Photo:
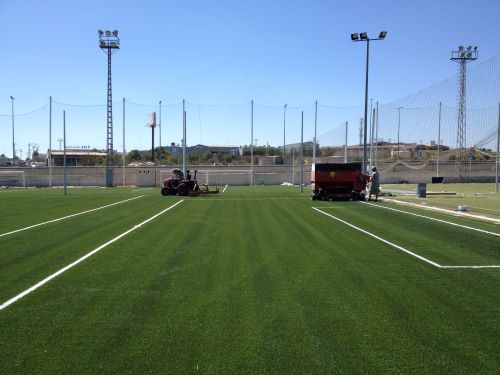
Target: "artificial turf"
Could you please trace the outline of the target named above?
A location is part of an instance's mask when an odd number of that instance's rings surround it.
[[[500,269],[438,269],[312,209],[316,207],[347,222],[443,264],[500,264],[500,237],[491,236],[356,202],[312,202],[307,192],[300,193],[297,187],[257,187],[230,187],[223,193],[213,196],[184,198],[182,203],[140,227],[18,301],[0,311],[0,373],[325,373],[497,373],[500,363],[497,347],[500,337]],[[64,198],[58,190],[41,189],[0,193],[2,221],[1,233],[142,195],[141,198],[0,238],[0,304],[73,261],[179,201],[179,197],[161,197],[159,190],[107,189],[74,189]],[[500,230],[491,224],[474,221],[470,225],[500,234]],[[444,217],[450,221],[469,225],[468,219]],[[422,213],[442,219],[444,214]]]

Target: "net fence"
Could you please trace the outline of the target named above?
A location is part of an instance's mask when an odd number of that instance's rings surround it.
[[[202,164],[231,164],[248,162],[252,145],[256,162],[281,164],[285,146],[285,161],[291,162],[299,153],[303,124],[303,140],[306,144],[305,156],[311,156],[315,133],[318,146],[317,155],[342,157],[341,148],[346,145],[354,149],[363,143],[364,117],[364,105],[342,107],[320,102],[305,103],[301,106],[284,106],[268,105],[259,101],[233,104],[215,104],[184,102],[139,103],[125,98],[113,102],[113,147],[117,152],[138,150],[143,158],[151,147],[166,147],[172,163],[177,163],[183,139],[183,111],[186,111],[186,143],[192,154],[190,162]],[[440,144],[454,149],[457,144],[458,75],[391,103],[378,103],[375,99],[369,102],[367,133],[368,142],[387,142],[394,148],[396,143],[421,145]],[[63,133],[62,112],[66,117],[66,147],[106,150],[106,104],[70,104],[61,99],[55,98],[30,111],[0,114],[0,153],[10,158],[12,154],[11,120],[15,119],[15,155],[21,159],[32,158],[34,154],[45,154],[49,148],[56,151],[63,147]],[[467,67],[466,124],[466,147],[492,154],[496,149],[500,95],[500,55]],[[146,124],[150,112],[156,112],[157,126],[153,130]],[[395,157],[387,152],[378,154],[381,159]],[[229,156],[235,149],[240,156],[238,160]],[[216,146],[225,147],[224,152],[212,152]],[[353,150],[351,159],[360,158]],[[213,146],[211,150],[198,146]]]

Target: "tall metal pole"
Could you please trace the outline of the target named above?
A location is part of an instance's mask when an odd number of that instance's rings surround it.
[[[162,102],[160,99],[159,104],[159,136],[159,146],[161,149],[162,145],[161,128],[161,118]]]
[[[152,136],[151,153],[151,161],[154,163],[155,158],[154,153],[154,127],[155,129],[154,123],[151,127],[152,131]]]
[[[254,107],[254,103],[252,99],[251,101],[251,139],[250,146],[251,158],[250,162],[251,164],[251,168],[250,185],[253,186],[254,169],[253,160],[253,141],[254,143],[253,136],[253,125]]]
[[[397,145],[398,157],[398,161],[400,158],[400,123],[401,115],[400,117],[402,107],[398,107],[398,123],[397,140]]]
[[[373,157],[374,153],[373,148],[374,137],[375,117],[375,108],[373,108],[371,112],[372,112],[371,128],[370,135],[370,154],[369,152],[370,161],[369,166],[370,164],[370,170],[372,169],[373,163]]]
[[[123,97],[123,111],[122,115],[123,127],[123,140],[122,159],[122,186],[125,186],[126,181],[125,168],[126,149],[125,144],[125,123],[126,119],[125,116],[125,97]]]
[[[318,106],[318,102],[316,99],[315,104],[315,114],[314,133],[314,137],[313,142],[314,140],[313,147],[313,163],[316,163],[316,152],[317,134],[317,114]]]
[[[496,161],[496,165],[495,169],[496,173],[496,193],[500,192],[499,191],[499,170],[498,172],[499,167],[499,163],[500,145],[500,102],[499,105],[498,121],[497,134],[497,146]]]
[[[348,155],[348,145],[347,147],[348,141],[348,121],[346,121],[345,126],[345,139],[344,156],[344,163],[347,163]]]
[[[64,179],[64,195],[67,195],[67,169],[66,150],[66,126],[65,115],[65,111],[63,111],[63,138],[64,146],[63,159]]]
[[[436,159],[437,157],[436,164],[436,177],[439,177],[439,171],[440,153],[440,149],[441,125],[441,118],[442,108],[442,104],[443,103],[439,102],[439,107],[438,126],[438,137],[437,154]]]
[[[111,56],[112,52],[111,48],[108,48],[108,77],[107,100],[107,144],[106,167],[106,187],[113,187],[114,160],[113,147],[113,128],[112,105],[112,91],[111,68]]]
[[[369,61],[369,45],[370,39],[367,39],[366,42],[367,49],[366,50],[366,65],[365,88],[365,100],[364,115],[364,119],[363,150],[363,173],[367,174],[367,139],[368,113],[367,115],[368,107],[368,93]]]
[[[367,47],[366,50],[366,66],[365,89],[365,97],[364,120],[364,128],[363,161],[363,173],[367,173],[367,142],[368,110],[368,96],[369,58],[369,45],[371,40],[384,40],[387,35],[387,31],[381,31],[378,38],[373,39],[369,38],[366,32],[356,33],[351,34],[351,40],[354,42],[366,42]]]
[[[373,112],[373,98],[370,98],[370,102],[369,119],[370,128],[369,139],[369,144],[370,144],[368,152],[370,161],[370,168],[369,168],[371,171],[372,158],[373,138],[374,119]]]
[[[376,105],[376,112],[375,131],[375,165],[378,165],[378,141],[379,121],[379,103],[377,100]]]
[[[286,146],[285,138],[286,132],[286,112],[287,104],[286,104],[282,107],[284,108],[283,119],[283,165],[287,164],[286,163],[286,152],[285,154]]]
[[[15,163],[15,134],[14,115],[14,102],[15,98],[12,96],[10,96],[11,101],[11,105],[12,123],[12,160],[13,166]]]
[[[304,113],[302,110],[301,115],[301,138],[300,157],[300,192],[303,192],[303,184],[304,186],[303,179],[303,168],[304,164],[303,143],[303,131],[304,117]]]
[[[187,174],[186,159],[186,116],[185,105],[185,101],[183,98],[183,170],[184,178],[187,178]]]
[[[50,96],[49,99],[49,150],[48,154],[49,172],[49,187],[52,187],[52,149],[51,145],[52,137],[52,96]]]
[[[457,122],[458,120],[457,135],[457,144],[456,148],[458,154],[456,158],[456,173],[460,179],[466,175],[466,164],[465,166],[466,159],[466,108],[466,65],[468,62],[476,60],[478,57],[477,47],[468,46],[466,49],[464,46],[459,46],[458,51],[452,51],[452,57],[449,59],[460,64],[459,69],[459,84],[458,107]]]
[[[118,37],[118,30],[111,31],[109,30],[104,31],[102,30],[98,30],[99,38],[99,46],[103,51],[106,50],[108,59],[108,71],[107,94],[107,135],[106,166],[106,187],[113,187],[114,163],[113,136],[113,127],[112,104],[111,54],[120,48],[120,40]]]

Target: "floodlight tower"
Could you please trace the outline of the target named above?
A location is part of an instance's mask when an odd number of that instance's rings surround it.
[[[369,49],[370,41],[380,40],[384,40],[387,34],[387,31],[381,31],[378,38],[369,38],[366,32],[356,33],[351,33],[351,40],[354,42],[366,42],[367,49],[366,50],[366,63],[365,86],[365,100],[364,115],[363,154],[363,173],[367,173],[367,123],[368,118],[367,114],[368,108],[368,95],[369,61]]]
[[[478,56],[477,46],[473,47],[469,45],[466,49],[462,44],[458,49],[458,51],[452,51],[452,55],[450,59],[451,60],[459,63],[459,83],[458,104],[457,123],[458,121],[457,132],[457,142],[456,146],[458,154],[456,158],[456,173],[459,178],[462,178],[466,172],[465,148],[466,150],[466,64],[471,61],[476,60]]]
[[[99,47],[104,51],[106,51],[108,58],[107,105],[107,144],[106,167],[106,187],[113,187],[114,160],[113,147],[113,129],[112,106],[112,91],[111,68],[111,55],[120,48],[120,40],[118,37],[118,30],[111,31],[107,30],[103,31],[98,29],[99,41]]]

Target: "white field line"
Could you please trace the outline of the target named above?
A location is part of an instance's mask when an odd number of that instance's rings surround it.
[[[422,209],[446,213],[454,216],[461,217],[466,217],[479,219],[496,223],[500,225],[500,219],[493,218],[481,215],[472,214],[465,212],[459,212],[447,209],[436,207],[430,206],[426,206],[409,202],[402,201],[394,199],[390,199],[384,198],[384,201],[389,202],[393,202],[397,204],[415,207]]]
[[[152,187],[150,188],[137,189],[131,190],[134,192],[142,191],[147,190],[151,190],[153,189]]]
[[[225,192],[228,186],[229,185],[225,185],[225,186],[222,192],[223,194]]]
[[[402,247],[384,239],[380,237],[361,228],[347,222],[339,218],[325,212],[317,208],[311,207],[315,210],[321,213],[350,227],[354,229],[364,233],[372,237],[393,247],[399,250],[417,258],[423,261],[436,267],[441,268],[442,266],[426,258],[412,252]]]
[[[0,311],[24,297],[42,286],[63,273],[68,270],[80,263],[91,256],[135,230],[178,205],[184,200],[181,200],[176,203],[137,225],[100,246],[68,265],[49,276],[12,298],[0,305]]]
[[[462,228],[480,232],[491,235],[500,237],[500,233],[497,233],[484,230],[468,226],[447,221],[419,214],[409,212],[389,207],[378,205],[372,203],[364,202],[360,202],[368,205],[389,210],[406,214],[431,220]]]
[[[354,229],[364,233],[399,250],[405,253],[423,261],[435,267],[442,269],[471,269],[494,268],[500,268],[500,265],[466,265],[462,266],[446,265],[447,266],[441,265],[422,256],[412,252],[402,247],[380,237],[361,228],[354,225],[334,216],[323,211],[315,207],[311,207],[317,211]]]
[[[143,195],[142,195],[140,196],[139,196],[128,199],[110,204],[96,208],[73,214],[59,218],[40,223],[36,224],[26,227],[9,232],[0,234],[0,238],[1,237],[27,230],[47,224],[56,222],[70,218],[88,213],[106,208],[133,200],[143,197]]]

